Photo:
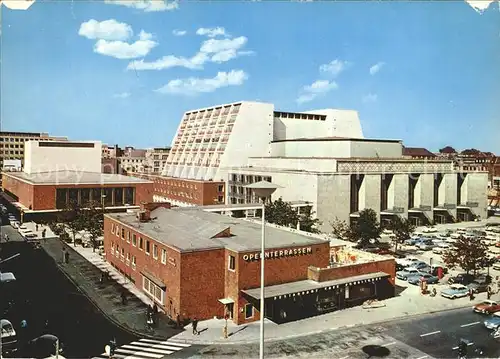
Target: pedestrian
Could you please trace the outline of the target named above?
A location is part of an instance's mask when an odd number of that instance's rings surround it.
[[[104,283],[105,279],[106,279],[106,275],[105,272],[101,272],[100,283]]]
[[[196,318],[193,318],[192,323],[193,335],[199,335],[199,333],[197,329],[198,321]]]
[[[70,255],[68,251],[66,251],[65,254],[65,263],[68,264],[69,262],[69,257]]]
[[[66,255],[66,249],[64,245],[63,244],[62,251],[62,261],[64,265],[66,258],[65,253]]]
[[[37,224],[35,225],[36,231],[37,233],[39,229],[39,225]]]
[[[155,323],[157,322],[157,318],[159,310],[158,311],[158,307],[156,303],[154,303],[152,308],[153,318]]]
[[[490,299],[492,294],[492,290],[491,286],[488,286],[487,289],[487,297],[488,301]]]
[[[181,323],[180,316],[181,315],[177,314],[176,319],[177,328],[180,328],[181,327]]]
[[[122,305],[126,305],[127,303],[127,296],[124,289],[123,291],[122,289],[121,296]]]
[[[45,227],[42,231],[42,238],[45,238],[46,234],[46,230]]]
[[[469,289],[469,296],[471,302],[474,298],[473,291],[472,289],[471,289]]]

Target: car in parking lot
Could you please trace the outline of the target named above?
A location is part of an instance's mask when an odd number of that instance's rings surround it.
[[[408,278],[408,283],[416,285],[423,281],[427,282],[427,284],[436,284],[439,282],[439,278],[428,273],[424,273],[424,274],[413,276]]]
[[[494,312],[489,318],[484,321],[484,325],[486,328],[491,330],[499,328],[500,324],[500,312]]]
[[[439,271],[439,268],[441,268],[442,274],[445,275],[448,273],[448,268],[442,265],[435,265],[431,266],[431,271],[430,273],[435,276],[437,276]]]
[[[412,263],[409,267],[418,269],[421,273],[422,272],[426,273],[431,271],[431,267],[425,262],[421,261],[422,262],[416,262]]]
[[[401,265],[405,267],[409,266],[413,263],[416,262],[420,262],[421,260],[417,258],[413,257],[406,257],[408,258],[397,259],[396,262]]]
[[[434,244],[432,241],[432,240],[427,239],[427,240],[419,242],[415,246],[421,250],[426,251],[433,249],[435,245]]]
[[[484,314],[492,314],[500,311],[500,305],[498,302],[491,300],[485,300],[481,302],[475,305],[474,304],[473,310],[474,312]]]
[[[492,268],[496,270],[500,270],[500,262],[497,262],[493,264],[492,267]]]
[[[406,281],[409,277],[422,274],[418,269],[410,267],[408,267],[404,269],[404,270],[396,272],[396,277],[399,279],[404,280]]]
[[[447,298],[451,299],[455,299],[460,297],[464,297],[468,295],[469,293],[469,287],[468,289],[465,285],[459,284],[451,284],[450,287],[441,291],[441,296]]]
[[[437,228],[436,228],[432,226],[429,226],[425,228],[422,231],[422,232],[427,233],[434,233],[438,232]]]
[[[451,284],[459,284],[466,285],[470,283],[475,279],[474,275],[466,273],[460,273],[459,275],[453,276],[448,279],[448,283]]]
[[[436,254],[441,254],[443,253],[451,247],[448,243],[444,242],[439,242],[432,250],[432,252]]]

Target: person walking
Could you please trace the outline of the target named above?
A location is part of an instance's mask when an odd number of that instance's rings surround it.
[[[471,289],[469,289],[469,298],[471,302],[474,298],[473,291],[472,289]]]
[[[492,290],[491,286],[488,286],[487,289],[487,299],[489,300],[491,298],[492,294]]]
[[[193,335],[199,335],[199,333],[197,329],[198,321],[196,318],[193,318],[192,323]]]

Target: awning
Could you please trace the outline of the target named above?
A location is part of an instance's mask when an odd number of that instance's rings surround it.
[[[390,275],[384,272],[377,272],[373,273],[349,277],[329,281],[319,282],[311,280],[305,280],[271,286],[265,287],[265,299],[272,298],[277,299],[282,296],[299,295],[307,294],[317,292],[321,289],[331,290],[339,286],[344,286],[350,284],[357,284],[379,280],[383,278],[390,277]],[[260,288],[243,290],[241,291],[257,300],[260,300]]]
[[[141,273],[141,274],[163,290],[166,290],[166,286],[162,281],[162,280],[155,276],[153,274],[146,270],[142,270]]]
[[[224,299],[219,299],[219,302],[225,305],[234,303],[234,300],[230,298],[222,298]]]

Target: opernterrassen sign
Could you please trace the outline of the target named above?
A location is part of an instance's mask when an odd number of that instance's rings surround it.
[[[295,248],[291,249],[279,250],[269,251],[265,252],[265,259],[269,259],[287,257],[295,256],[306,255],[312,254],[312,247],[306,247],[304,248]],[[248,261],[253,261],[262,259],[258,251],[257,253],[247,254],[243,255],[243,260]]]

